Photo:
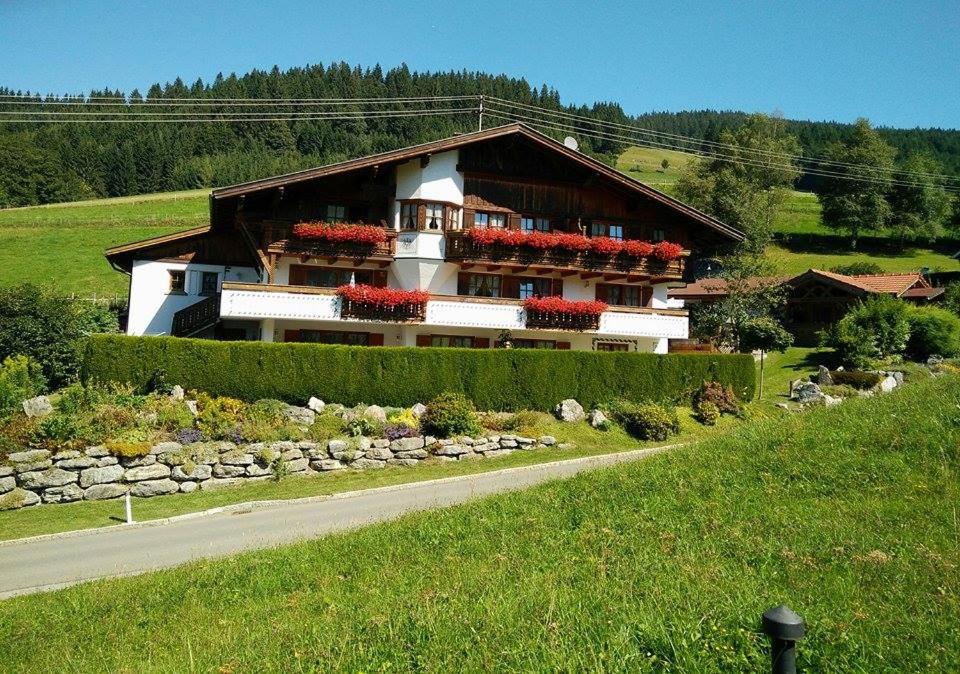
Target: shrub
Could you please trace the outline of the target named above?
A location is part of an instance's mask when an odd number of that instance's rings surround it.
[[[500,430],[513,431],[519,431],[523,429],[530,429],[535,427],[542,422],[541,413],[528,410],[522,410],[511,415],[502,421]]]
[[[700,404],[696,410],[695,410],[697,418],[702,424],[709,426],[715,425],[722,415],[718,407],[713,403],[708,400],[704,400]]]
[[[140,458],[149,454],[152,446],[150,442],[145,441],[123,440],[108,440],[104,445],[107,450],[114,456],[120,458]]]
[[[675,408],[648,402],[639,404],[620,400],[609,408],[614,419],[623,426],[628,433],[640,439],[647,440],[662,441],[671,435],[679,432],[680,424]]]
[[[960,356],[960,318],[944,308],[926,306],[922,307],[912,307],[908,315],[910,334],[906,349],[909,358],[919,361],[924,361],[932,355],[940,355],[946,357]]]
[[[81,427],[75,416],[55,413],[42,418],[36,427],[31,440],[33,444],[53,449],[65,447],[81,438]]]
[[[211,439],[229,439],[233,441],[242,420],[245,405],[242,401],[232,398],[223,396],[214,398],[204,393],[196,393],[196,398],[198,406],[197,426],[205,436]]]
[[[203,440],[203,433],[198,429],[190,427],[186,428],[181,428],[174,432],[174,438],[176,442],[185,445],[200,442]]]
[[[841,358],[845,362],[861,368],[869,366],[871,360],[877,358],[887,358],[904,353],[910,332],[910,327],[908,319],[909,307],[905,302],[885,295],[871,297],[847,313],[833,328],[824,333],[822,340],[826,345],[835,348]]]
[[[404,425],[414,429],[419,429],[420,423],[419,419],[413,414],[412,410],[408,409],[404,409],[396,413],[388,415],[388,422],[395,424]]]
[[[342,419],[332,413],[324,413],[316,417],[315,421],[308,430],[308,435],[313,441],[322,442],[340,436],[344,435],[344,429]]]
[[[825,385],[820,387],[822,392],[827,395],[838,398],[851,398],[859,395],[858,389],[847,384],[835,384],[831,385]]]
[[[451,437],[459,435],[477,435],[481,433],[481,429],[473,403],[464,395],[450,392],[446,392],[439,395],[427,404],[427,409],[421,418],[421,425],[426,433],[440,437]]]
[[[692,409],[699,414],[699,407],[708,402],[715,406],[720,413],[735,415],[741,411],[741,405],[734,392],[732,387],[724,387],[719,381],[702,382],[700,387],[695,392],[692,398]]]
[[[586,406],[617,398],[664,401],[685,399],[705,380],[715,380],[732,386],[742,401],[752,399],[755,382],[755,366],[751,356],[742,354],[677,354],[609,353],[530,349],[455,349],[399,347],[357,347],[302,344],[231,342],[163,337],[133,337],[114,335],[94,335],[90,340],[84,367],[85,380],[119,381],[141,385],[157,367],[163,367],[172,381],[213,394],[237,397],[251,401],[261,398],[277,398],[296,403],[315,396],[352,405],[362,401],[374,401],[383,406],[409,406],[436,396],[441,390],[465,393],[479,409],[506,411],[529,409],[550,413],[558,401],[573,397]]]
[[[0,420],[7,418],[21,408],[22,401],[35,396],[45,389],[45,382],[40,365],[25,355],[7,356],[0,365]]]
[[[855,370],[837,370],[830,373],[832,381],[837,385],[848,385],[859,390],[868,390],[873,388],[880,383],[882,378],[879,373]]]
[[[403,424],[387,424],[382,431],[385,438],[391,441],[403,438],[418,436],[418,430],[410,426]]]

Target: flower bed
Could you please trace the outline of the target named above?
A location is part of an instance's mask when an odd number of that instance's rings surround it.
[[[405,290],[361,285],[345,285],[337,288],[337,295],[342,299],[341,315],[348,317],[399,321],[422,320],[429,294],[421,290]]]
[[[321,222],[296,223],[292,230],[293,238],[304,240],[336,243],[355,244],[373,246],[385,242],[387,237],[386,231],[380,227],[371,225],[355,224],[329,224]]]
[[[608,237],[588,237],[580,234],[535,232],[527,233],[516,230],[485,228],[475,228],[467,231],[467,236],[473,244],[486,247],[527,248],[535,250],[577,253],[589,252],[599,256],[612,257],[621,254],[636,258],[654,258],[661,261],[671,261],[680,258],[684,250],[681,245],[665,241],[654,244],[643,241],[629,240],[625,241]]]
[[[566,300],[559,296],[539,297],[526,298],[523,305],[527,316],[526,323],[527,327],[578,330],[598,329],[601,314],[609,308],[606,303],[599,301],[576,301]]]

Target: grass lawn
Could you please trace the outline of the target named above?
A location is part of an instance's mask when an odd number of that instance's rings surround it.
[[[206,224],[208,220],[208,190],[194,191],[147,195],[23,208],[0,210],[0,285],[24,281],[56,286],[66,292],[73,292],[86,296],[126,296],[128,277],[112,270],[103,256],[104,248]]]
[[[691,159],[691,155],[675,151],[641,147],[630,147],[619,157],[616,165],[617,169],[644,183],[660,189],[671,186],[678,180],[683,168]],[[664,158],[669,162],[668,168],[664,170],[661,163]]]
[[[788,398],[790,381],[802,378],[817,371],[817,367],[821,364],[829,365],[832,353],[832,349],[823,349],[803,347],[790,347],[783,353],[772,352],[765,355],[764,363],[763,393],[762,398],[755,402],[754,406],[764,410],[772,410],[776,402],[785,402]],[[758,362],[758,378],[759,376],[759,360]]]
[[[956,671],[960,668],[960,547],[957,519],[960,378],[948,376],[925,380],[885,396],[742,425],[731,434],[631,464],[327,538],[131,578],[99,582],[0,603],[0,635],[5,669],[16,672],[73,671],[439,671],[767,671],[766,641],[759,633],[759,614],[774,603],[787,602],[807,620],[808,634],[799,647],[799,667],[807,672]]]
[[[552,434],[562,442],[573,442],[576,447],[569,449],[555,448],[517,452],[506,457],[453,463],[430,462],[414,468],[391,467],[374,471],[340,471],[312,477],[289,477],[279,482],[260,482],[223,490],[134,500],[134,514],[138,521],[163,518],[251,500],[286,499],[321,495],[451,476],[477,473],[505,468],[667,444],[687,442],[729,431],[737,422],[725,416],[716,427],[706,428],[691,418],[689,409],[681,409],[682,432],[665,443],[639,442],[618,428],[605,432],[596,431],[585,424],[565,425],[544,414],[542,423],[536,428],[524,429],[523,434],[536,435]],[[114,525],[123,520],[123,500],[87,501],[15,511],[0,512],[0,541],[48,533]]]

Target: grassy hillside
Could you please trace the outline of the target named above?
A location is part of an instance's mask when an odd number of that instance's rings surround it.
[[[787,602],[808,621],[808,635],[799,648],[802,671],[956,671],[960,666],[960,547],[955,506],[960,500],[960,425],[956,417],[960,378],[948,376],[923,381],[888,395],[743,426],[732,434],[625,466],[329,538],[133,578],[101,582],[0,603],[0,639],[9,671],[61,671],[65,661],[78,671],[482,671],[763,671],[767,668],[766,641],[758,632],[760,612],[772,604]]]
[[[103,251],[108,247],[201,225],[208,221],[208,190],[195,190],[42,206],[0,210],[0,285],[24,281],[55,285],[68,292],[84,295],[126,295],[127,277],[111,269],[103,256]]]
[[[675,151],[641,147],[629,147],[619,158],[616,164],[617,169],[646,184],[662,189],[666,189],[677,181],[683,168],[691,159],[691,155]],[[662,162],[665,158],[668,162],[667,170],[662,168]]]

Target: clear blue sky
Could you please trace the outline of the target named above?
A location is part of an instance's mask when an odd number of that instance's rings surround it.
[[[279,0],[217,2],[170,0],[114,2],[20,1],[0,0],[0,85],[43,92],[85,92],[93,88],[145,89],[154,81],[212,79],[216,74],[346,60],[352,64],[392,66],[405,62],[414,70],[471,69],[526,77],[531,83],[555,86],[565,102],[619,101],[628,113],[705,108],[771,112],[778,109],[791,118],[851,121],[862,115],[882,125],[960,127],[960,1],[933,2],[733,2],[551,2],[485,0],[480,2],[299,2]]]

